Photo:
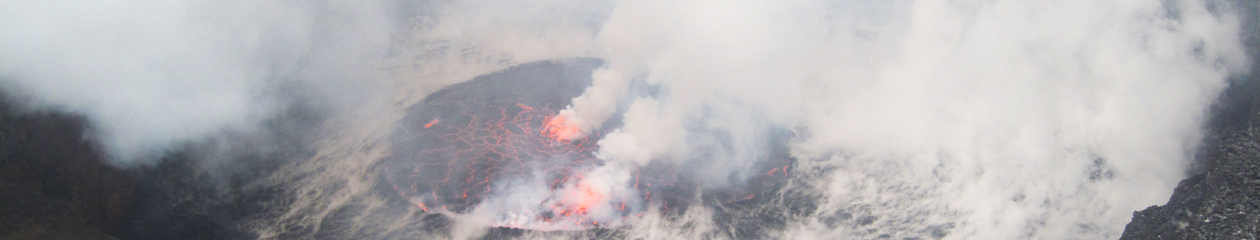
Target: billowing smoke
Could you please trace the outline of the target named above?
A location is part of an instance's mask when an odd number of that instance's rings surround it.
[[[288,194],[247,224],[262,238],[457,238],[491,236],[542,237],[876,239],[1115,239],[1136,209],[1165,202],[1194,159],[1209,107],[1234,76],[1251,68],[1242,40],[1242,14],[1226,1],[1203,0],[911,1],[821,0],[459,1],[336,2],[164,1],[133,1],[63,3],[7,2],[0,13],[0,75],[6,90],[34,106],[83,113],[97,129],[91,138],[105,145],[119,165],[141,164],[182,144],[213,138],[224,131],[248,131],[295,101],[326,107],[334,121],[322,127],[315,157],[292,165],[254,184]],[[397,153],[430,147],[397,144],[404,125],[441,124],[434,118],[409,117],[434,91],[485,74],[511,72],[510,66],[544,59],[602,58],[589,83],[563,106],[549,106],[564,125],[581,131],[562,138],[592,137],[597,148],[572,171],[585,177],[557,182],[541,173],[486,182],[484,198],[458,203],[460,211],[430,211],[436,191],[407,185],[432,178],[414,165],[398,173]],[[586,204],[608,210],[634,198],[632,210],[593,212],[582,221],[603,221],[566,232],[510,231],[498,227],[538,221],[535,205],[566,195],[591,193],[601,196]],[[514,113],[541,107],[504,104]],[[651,179],[658,185],[639,188],[636,180]],[[384,193],[373,190],[382,184],[395,188]]]
[[[609,63],[593,75],[596,82],[563,113],[575,117],[584,130],[595,129],[619,105],[626,105],[624,125],[599,142],[601,160],[642,164],[657,160],[702,161],[707,168],[696,173],[722,182],[728,174],[744,175],[766,150],[761,143],[775,127],[795,129],[792,148],[795,158],[838,169],[822,178],[829,192],[822,209],[844,214],[854,205],[871,204],[869,223],[896,238],[917,236],[897,229],[901,225],[952,226],[951,238],[1009,239],[1020,238],[1116,238],[1131,211],[1163,202],[1182,175],[1199,140],[1206,108],[1226,85],[1228,76],[1246,71],[1247,60],[1239,40],[1239,18],[1218,2],[960,1],[870,2],[865,1],[637,1],[620,3],[597,35]],[[790,233],[817,236],[853,235],[861,231],[807,220]],[[632,80],[661,88],[660,94],[635,96],[621,103]]]
[[[354,1],[278,2],[230,1],[163,1],[123,0],[119,1],[76,1],[53,3],[41,1],[6,1],[0,11],[0,76],[6,89],[37,109],[54,109],[84,114],[95,128],[91,138],[103,144],[117,165],[128,166],[139,163],[150,163],[162,155],[186,144],[205,140],[229,131],[250,132],[262,121],[272,117],[305,95],[318,95],[331,110],[370,90],[371,80],[380,79],[377,62],[386,52],[393,29],[381,3]],[[336,93],[320,92],[336,88]]]

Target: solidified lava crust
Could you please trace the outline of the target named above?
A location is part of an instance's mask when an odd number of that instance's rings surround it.
[[[524,64],[444,88],[412,106],[392,137],[392,156],[386,160],[384,170],[388,180],[398,194],[423,210],[432,213],[463,214],[473,210],[505,183],[543,179],[551,191],[584,177],[580,172],[598,164],[592,153],[600,133],[594,133],[574,139],[565,137],[579,131],[556,114],[591,83],[591,71],[603,64],[599,59],[568,59]],[[551,221],[566,217],[578,225],[598,225],[595,221],[585,222],[575,217],[586,213],[585,202],[558,204],[549,211],[526,213],[527,221]],[[584,201],[598,201],[600,196],[587,196]]]
[[[392,191],[415,207],[429,213],[447,215],[488,214],[495,219],[491,226],[503,230],[517,229],[538,230],[592,230],[616,228],[619,223],[604,220],[628,222],[648,211],[670,215],[681,214],[692,205],[716,206],[716,217],[733,219],[730,227],[747,230],[730,236],[760,236],[755,233],[781,228],[780,224],[740,226],[748,218],[766,218],[751,212],[766,212],[758,206],[777,201],[787,183],[793,161],[788,155],[784,144],[790,137],[789,131],[781,131],[770,138],[772,153],[760,162],[737,186],[705,187],[688,170],[699,165],[654,162],[644,166],[631,166],[632,178],[624,184],[634,193],[615,195],[595,191],[581,183],[584,178],[599,177],[590,170],[608,164],[594,157],[599,139],[610,129],[619,128],[621,119],[616,114],[602,125],[602,130],[575,137],[576,127],[567,125],[557,113],[591,84],[591,72],[604,63],[598,59],[567,59],[523,64],[443,88],[407,109],[407,114],[390,137],[392,154],[382,161],[382,170]],[[527,209],[504,207],[502,199],[529,199],[512,194],[529,193],[543,191],[547,199],[531,199],[543,205]],[[802,204],[801,210],[787,215],[807,215],[814,208],[812,204]],[[603,216],[593,212],[597,204],[605,204]]]

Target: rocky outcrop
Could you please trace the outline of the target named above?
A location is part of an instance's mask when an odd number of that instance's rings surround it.
[[[1145,240],[1154,239],[1260,239],[1260,128],[1253,127],[1245,130],[1229,132],[1221,138],[1217,148],[1210,150],[1209,161],[1204,172],[1180,182],[1168,204],[1161,206],[1153,206],[1135,213],[1133,219],[1127,226],[1121,239]]]
[[[86,130],[84,118],[70,115],[50,113],[33,113],[17,114],[7,109],[0,109],[0,239],[115,239],[105,233],[117,230],[131,201],[136,182],[130,174],[104,164],[102,155],[97,147],[83,139]]]
[[[1162,206],[1153,206],[1134,213],[1133,219],[1126,227],[1121,239],[1145,240],[1154,239],[1260,239],[1260,69],[1254,66],[1250,74],[1235,79],[1213,107],[1208,127],[1211,136],[1200,153],[1191,177],[1181,181],[1168,203]],[[1234,7],[1243,13],[1244,42],[1254,64],[1260,64],[1260,1],[1231,1]]]
[[[1196,174],[1180,182],[1169,202],[1162,206],[1152,206],[1134,213],[1133,219],[1126,227],[1121,239],[1145,240],[1150,239],[1260,239],[1260,68],[1253,67],[1251,73],[1235,79],[1213,107],[1212,116],[1207,126],[1212,137],[1205,144],[1192,171]],[[1228,1],[1233,9],[1242,12],[1243,40],[1253,64],[1260,64],[1260,1]]]
[[[0,182],[0,239],[21,240],[102,240],[118,239],[93,226],[71,209],[74,202],[63,199],[51,199],[43,195],[39,190],[26,185]]]

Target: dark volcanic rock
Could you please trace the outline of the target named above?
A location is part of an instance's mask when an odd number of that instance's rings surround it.
[[[127,210],[121,224],[122,228],[115,236],[129,240],[200,239],[215,240],[258,239],[246,223],[254,218],[264,216],[267,212],[265,205],[286,201],[283,190],[270,186],[256,186],[259,181],[274,173],[285,164],[311,157],[314,153],[308,136],[324,119],[320,112],[308,105],[296,104],[266,122],[254,133],[220,136],[222,140],[198,143],[166,155],[156,165],[139,167],[132,170],[138,178],[132,204]]]
[[[0,182],[0,239],[17,240],[98,240],[117,239],[91,226],[81,217],[71,211],[71,202],[60,199],[51,199],[46,197],[38,190],[25,185]]]
[[[17,115],[0,105],[0,239],[114,239],[105,233],[117,230],[121,218],[130,201],[136,180],[127,173],[104,164],[99,149],[82,138],[86,129],[85,120],[77,116],[52,113],[30,113]]]
[[[1121,239],[1260,239],[1260,68],[1253,67],[1250,74],[1235,80],[1213,107],[1212,116],[1207,126],[1212,136],[1200,151],[1199,160],[1192,169],[1193,176],[1180,182],[1169,202],[1163,206],[1153,206],[1135,213],[1133,219],[1126,227]],[[1234,8],[1243,14],[1243,40],[1253,64],[1260,63],[1260,1],[1230,1]]]
[[[1229,132],[1221,138],[1217,148],[1210,150],[1207,171],[1182,181],[1167,205],[1161,206],[1153,206],[1135,213],[1132,222],[1127,225],[1122,239],[1260,239],[1260,128],[1253,127],[1246,130]]]

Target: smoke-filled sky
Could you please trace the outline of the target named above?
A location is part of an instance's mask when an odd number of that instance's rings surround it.
[[[153,164],[160,155],[231,132],[250,132],[295,103],[314,105],[337,120],[324,129],[335,133],[320,142],[337,146],[345,134],[381,138],[403,109],[441,87],[516,64],[549,59],[591,56],[605,61],[592,75],[594,82],[561,113],[583,131],[608,130],[595,155],[606,164],[589,180],[611,193],[626,186],[622,177],[631,167],[657,163],[694,166],[711,189],[738,185],[768,153],[772,133],[786,128],[794,134],[787,144],[798,169],[830,169],[804,180],[816,187],[819,209],[809,217],[789,224],[774,236],[798,239],[913,237],[950,225],[944,239],[1116,239],[1135,210],[1166,202],[1176,184],[1183,177],[1202,138],[1207,111],[1232,76],[1247,72],[1251,64],[1242,43],[1242,15],[1228,1],[1092,0],[754,1],[750,0],[490,1],[164,1],[130,0],[57,2],[16,0],[0,2],[0,87],[32,109],[47,109],[85,114],[94,130],[86,137],[103,145],[117,167]],[[700,207],[676,218],[653,215],[626,223],[633,235],[651,238],[694,238],[716,230],[710,211]],[[853,226],[826,222],[841,214],[878,217]],[[452,237],[477,236],[480,224],[458,224]],[[624,118],[621,126],[600,126],[615,114]]]
[[[151,163],[160,154],[184,143],[202,140],[225,131],[251,129],[261,120],[284,107],[296,90],[284,88],[294,83],[309,88],[353,89],[379,79],[373,76],[378,67],[372,60],[385,54],[394,28],[380,6],[373,3],[337,2],[175,1],[86,1],[54,2],[5,0],[0,11],[0,72],[4,86],[11,94],[41,108],[50,108],[85,114],[96,128],[93,138],[103,143],[118,165],[129,166],[136,163]],[[354,93],[328,92],[326,98]]]

